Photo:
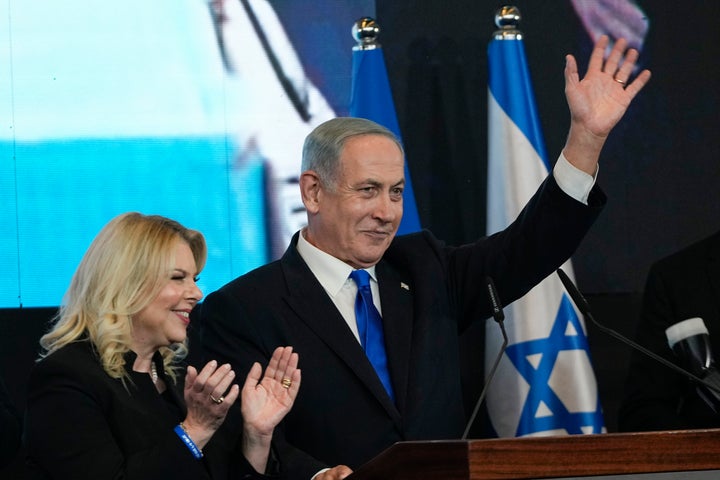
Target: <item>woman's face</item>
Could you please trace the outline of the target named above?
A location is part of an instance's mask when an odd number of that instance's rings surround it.
[[[153,351],[160,347],[184,341],[186,337],[190,313],[193,308],[203,296],[196,284],[197,268],[192,252],[188,244],[183,241],[177,241],[175,253],[175,265],[168,274],[166,283],[155,299],[137,314],[133,316],[133,350],[137,352],[142,351]]]

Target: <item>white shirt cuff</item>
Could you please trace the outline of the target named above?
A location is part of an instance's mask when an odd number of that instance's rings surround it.
[[[587,205],[588,197],[595,183],[599,168],[598,166],[594,175],[590,175],[583,171],[573,166],[561,153],[553,169],[553,175],[561,190],[571,197],[584,204]]]
[[[331,469],[329,468],[325,468],[319,471],[315,474],[314,473],[313,477],[310,479],[313,480],[320,474],[329,470]]]

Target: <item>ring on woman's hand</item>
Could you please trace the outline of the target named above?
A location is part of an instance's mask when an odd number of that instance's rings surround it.
[[[211,399],[214,403],[219,405],[219,404],[223,403],[224,399],[224,396],[220,396],[220,397],[216,399],[211,393],[210,397]]]
[[[615,77],[613,77],[614,81],[615,81],[620,84],[624,87],[626,85],[626,81],[623,81]]]
[[[281,382],[282,387],[286,389],[289,389],[292,384],[292,380],[290,378],[286,377],[284,377]]]

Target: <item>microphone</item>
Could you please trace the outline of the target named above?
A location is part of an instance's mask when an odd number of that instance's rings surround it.
[[[486,279],[486,285],[491,302],[493,310],[492,316],[497,323],[501,324],[501,328],[504,330],[503,322],[505,318],[502,304],[499,299],[499,296],[497,292],[496,288],[492,279],[488,276]]]
[[[679,373],[693,381],[697,384],[706,388],[716,396],[720,395],[720,374],[717,375],[718,379],[717,382],[711,382],[706,380],[691,372],[684,369],[633,341],[625,337],[616,331],[601,324],[595,319],[590,311],[590,306],[574,284],[563,270],[559,268],[556,272],[573,301],[585,318],[589,320],[599,329],[605,333],[614,337],[630,347],[643,353],[678,373]],[[715,408],[712,403],[710,407]]]
[[[665,333],[670,348],[690,372],[720,389],[720,372],[715,368],[715,364],[710,343],[709,333],[706,326],[701,318],[695,317],[680,322],[666,329]],[[697,385],[697,391],[700,397],[717,413],[720,408],[720,390],[711,389],[703,385]]]
[[[504,317],[503,307],[493,281],[489,276],[486,279],[486,286],[491,303],[493,311],[492,315],[494,320],[499,324],[503,338],[503,343],[486,380],[480,395],[475,405],[474,410],[467,424],[461,440],[465,440],[474,422],[481,405],[487,393],[490,384],[495,375],[498,366],[505,352],[508,343],[508,339],[504,324]]]

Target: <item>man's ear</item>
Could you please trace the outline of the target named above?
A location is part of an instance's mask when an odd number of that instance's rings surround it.
[[[306,209],[309,213],[316,213],[319,209],[319,198],[321,187],[320,179],[314,171],[309,170],[302,173],[299,181],[302,199]]]

